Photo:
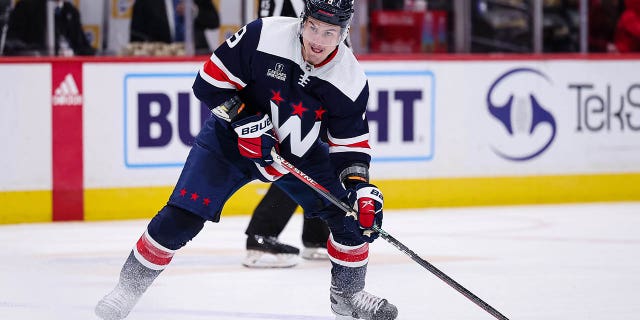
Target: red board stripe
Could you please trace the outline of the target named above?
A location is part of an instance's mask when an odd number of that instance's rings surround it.
[[[82,109],[83,105],[82,84],[82,61],[65,61],[52,61],[52,196],[53,221],[84,220],[83,179],[83,124]]]

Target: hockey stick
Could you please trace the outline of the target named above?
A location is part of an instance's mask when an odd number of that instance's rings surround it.
[[[374,225],[373,229],[380,234],[382,238],[397,248],[402,252],[406,254],[420,265],[435,275],[447,284],[499,320],[509,320],[508,318],[444,273],[427,261],[423,259],[399,241],[378,226]],[[281,165],[294,176],[309,186],[343,211],[348,215],[357,216],[357,213],[349,206],[333,195],[328,190],[280,156],[273,150],[271,154],[275,162]]]

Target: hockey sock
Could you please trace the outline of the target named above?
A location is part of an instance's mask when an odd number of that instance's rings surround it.
[[[158,270],[151,269],[143,265],[134,255],[135,248],[128,257],[120,273],[120,280],[119,282],[124,288],[138,296],[142,295],[162,271],[162,269]]]
[[[199,232],[203,227],[205,219],[173,206],[167,205],[152,219],[143,235],[140,237],[123,267],[120,276],[120,283],[131,289],[137,294],[143,293],[154,280],[171,261],[177,249],[181,248]]]
[[[327,244],[327,249],[332,265],[332,286],[338,291],[347,295],[353,294],[364,289],[365,283],[365,278],[368,260],[368,255],[369,247],[367,242],[356,246],[348,246],[340,244],[334,240],[333,235],[330,235]]]
[[[133,293],[138,296],[145,292],[158,275],[164,270],[174,256],[175,251],[166,248],[160,245],[153,239],[149,235],[147,230],[139,239],[123,266],[120,275],[120,284]]]

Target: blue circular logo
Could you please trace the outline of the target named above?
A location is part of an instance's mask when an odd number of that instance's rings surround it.
[[[533,83],[541,79],[546,83],[551,84],[549,77],[537,70],[529,68],[516,68],[505,73],[495,80],[488,92],[486,98],[489,113],[501,124],[508,139],[515,142],[511,144],[518,147],[500,146],[492,146],[492,150],[499,156],[505,159],[513,161],[527,161],[540,155],[548,149],[554,140],[557,132],[556,123],[553,116],[539,101],[536,94],[540,88]],[[538,133],[534,138],[534,131],[544,125],[548,125],[551,131],[544,131],[544,137],[540,138]],[[502,104],[493,103],[506,93],[507,97],[506,102]],[[510,91],[511,87],[518,88],[518,92]],[[535,143],[541,139],[542,143]]]

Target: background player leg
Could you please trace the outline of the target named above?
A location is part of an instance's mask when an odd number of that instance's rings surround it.
[[[245,259],[242,264],[247,267],[262,268],[291,267],[296,265],[299,261],[298,255],[300,250],[295,247],[279,242],[277,238],[283,230],[293,214],[298,204],[279,188],[272,184],[263,198],[255,209],[245,233],[248,237],[246,243],[247,254]]]
[[[298,256],[300,249],[283,243],[278,240],[278,235],[283,231],[298,205],[292,198],[275,185],[271,185],[264,197],[255,209],[245,233],[248,237],[246,243],[247,255],[242,264],[248,267],[263,268],[289,267],[294,266],[299,262]],[[320,260],[329,259],[326,250],[326,243],[329,234],[329,230],[324,221],[318,218],[310,218],[304,217],[303,222],[302,240],[304,247],[301,257],[311,260]]]
[[[324,221],[319,218],[309,218],[305,217],[303,223],[302,240],[304,247],[301,254],[302,258],[312,260],[325,260],[329,258],[327,251],[327,240],[329,236],[329,229]]]

